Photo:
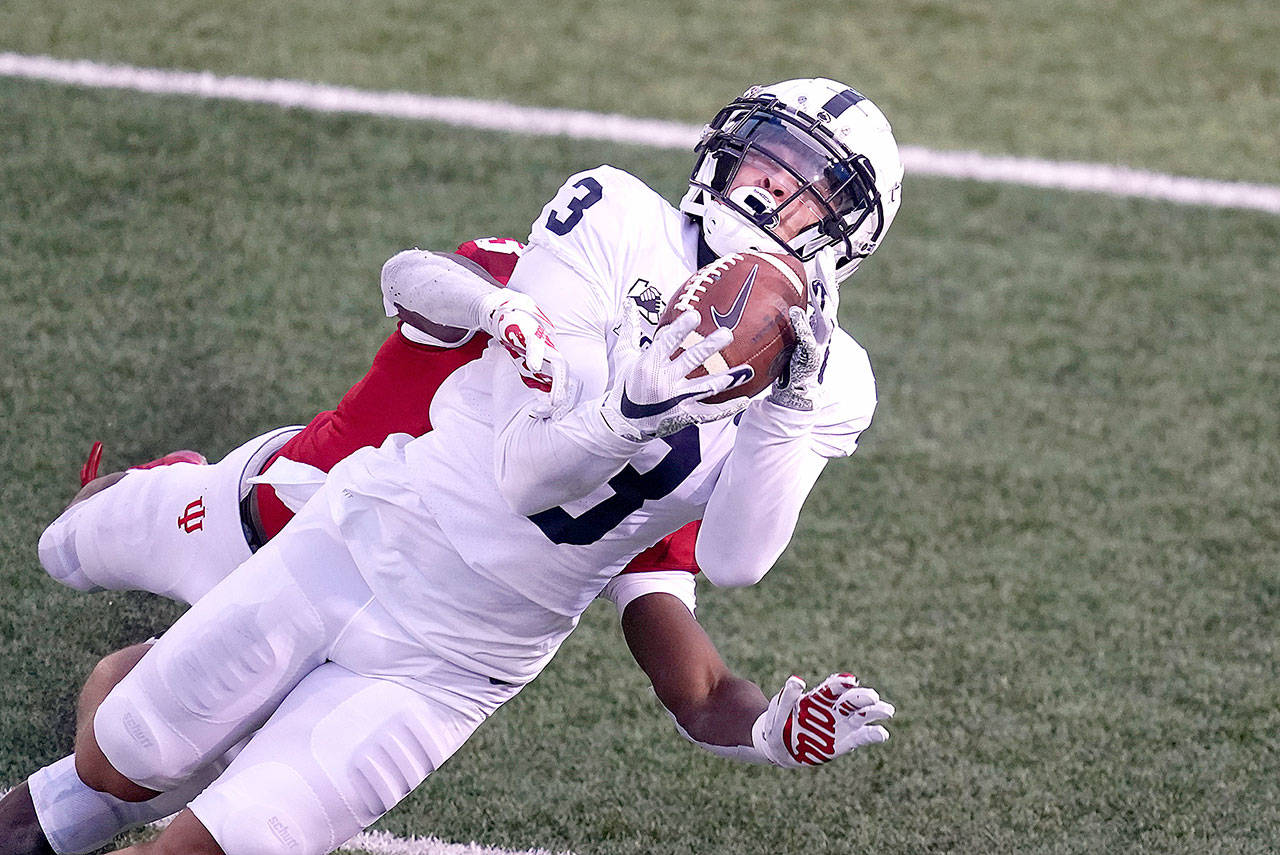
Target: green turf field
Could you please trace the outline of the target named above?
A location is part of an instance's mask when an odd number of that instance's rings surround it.
[[[626,654],[610,610],[594,607],[551,668],[380,827],[399,834],[588,853],[1272,852],[1280,838],[1280,498],[1280,217],[909,177],[903,209],[887,243],[845,289],[841,320],[872,354],[882,404],[857,456],[830,466],[806,508],[794,546],[758,588],[700,592],[703,620],[733,666],[773,691],[791,671],[813,678],[851,667],[898,705],[891,742],[809,774],[741,767],[703,755],[677,737]],[[0,80],[0,501],[0,786],[67,750],[74,692],[96,656],[164,628],[178,609],[142,595],[77,595],[45,579],[35,563],[35,538],[74,490],[74,471],[92,439],[106,440],[110,467],[187,445],[217,456],[253,433],[310,416],[358,377],[387,331],[375,278],[382,260],[407,244],[443,246],[484,233],[519,236],[568,173],[606,160],[635,172],[675,199],[688,169],[685,155],[615,147]],[[865,52],[818,40],[830,69],[877,93],[906,142],[1023,154],[1100,158],[1206,176],[1278,181],[1273,6],[1156,3],[1140,16],[1099,2],[1074,19],[1069,5],[900,3],[870,28]],[[463,26],[448,10],[372,2],[360,17],[320,3],[304,20],[279,3],[241,4],[236,16],[176,4],[13,3],[0,7],[0,49],[327,80],[696,119],[741,86],[743,64],[722,52],[692,56],[681,46],[721,44],[702,4],[670,4],[686,23],[639,36],[615,9],[571,2],[525,22],[536,37],[525,52],[445,39],[417,54],[411,34]],[[797,74],[808,28],[761,21],[794,4],[748,4],[728,25],[777,35],[761,56],[763,70]],[[1169,93],[1193,79],[1214,97],[1186,116]],[[643,46],[646,62],[606,64],[607,52]],[[1183,38],[1158,10],[1201,22]],[[985,22],[1008,35],[961,44]],[[1121,33],[1150,36],[1123,52]],[[937,57],[957,56],[952,80]]]
[[[465,4],[392,0],[311,0],[303,6],[283,0],[8,0],[0,6],[0,50],[252,75],[287,77],[704,122],[748,82],[821,74],[850,82],[872,96],[891,118],[902,142],[996,153],[1108,162],[1214,178],[1275,182],[1280,174],[1280,6],[1272,0],[1147,0],[1138,4],[1107,0],[902,0],[892,3],[840,0],[589,0],[471,0]]]

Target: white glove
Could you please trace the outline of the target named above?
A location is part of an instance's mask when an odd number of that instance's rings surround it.
[[[788,315],[796,339],[796,343],[788,365],[774,383],[768,399],[777,405],[799,411],[812,411],[814,407],[814,398],[820,378],[821,369],[826,359],[834,323],[830,322],[825,313],[815,310],[810,317],[799,307],[790,307]]]
[[[555,412],[572,405],[574,395],[569,382],[566,361],[554,342],[554,326],[529,295],[503,289],[493,291],[484,297],[479,307],[480,327],[504,347],[514,361],[526,385],[550,393],[550,409]]]
[[[732,341],[732,331],[721,328],[697,342],[685,342],[700,321],[697,311],[691,309],[657,332],[652,343],[632,357],[628,352],[634,349],[634,322],[629,315],[618,335],[624,361],[619,372],[620,379],[606,394],[602,403],[603,419],[613,432],[632,441],[641,442],[675,433],[687,426],[730,417],[742,411],[749,403],[745,396],[719,404],[703,404],[699,399],[713,396],[748,379],[735,369],[691,379],[686,376],[712,355]],[[677,357],[672,354],[687,343],[689,347]]]
[[[889,737],[887,729],[871,723],[889,718],[896,712],[894,706],[881,700],[875,690],[861,686],[852,674],[834,674],[806,693],[804,680],[792,675],[752,726],[753,745],[773,764],[787,769],[820,765],[862,746],[885,742]]]

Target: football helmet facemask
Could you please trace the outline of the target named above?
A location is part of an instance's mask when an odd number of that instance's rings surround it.
[[[705,129],[695,149],[698,156],[680,210],[700,219],[706,244],[719,255],[750,250],[789,253],[814,270],[819,261],[833,262],[836,281],[845,279],[878,247],[899,206],[903,168],[889,122],[871,101],[847,86],[824,78],[793,80],[751,89],[722,109]]]

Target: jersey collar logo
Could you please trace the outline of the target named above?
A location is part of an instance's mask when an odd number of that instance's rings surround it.
[[[664,302],[661,295],[656,288],[650,285],[649,280],[638,278],[628,291],[628,296],[636,305],[642,318],[649,324],[656,326],[660,319],[664,306]]]

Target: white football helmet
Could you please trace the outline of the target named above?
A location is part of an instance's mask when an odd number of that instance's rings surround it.
[[[846,279],[880,244],[900,205],[903,168],[891,127],[879,108],[851,87],[825,78],[811,78],[753,87],[722,109],[705,129],[695,149],[698,155],[680,210],[700,219],[707,246],[719,255],[744,251],[787,252],[805,263],[810,272],[833,265],[836,282]],[[766,188],[749,181],[734,183],[739,174],[759,174],[762,170],[790,176]],[[798,233],[789,236],[780,224],[804,222]]]

